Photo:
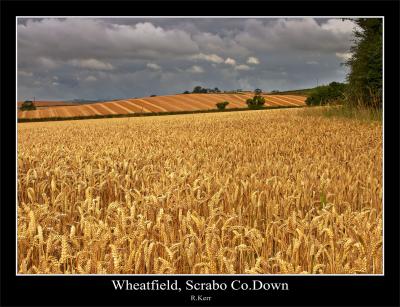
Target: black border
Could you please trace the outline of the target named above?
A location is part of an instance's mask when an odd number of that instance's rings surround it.
[[[369,306],[399,306],[399,138],[399,36],[399,1],[357,2],[230,2],[227,6],[227,2],[115,2],[16,2],[2,1],[1,6],[1,118],[1,146],[0,150],[1,164],[1,200],[0,205],[1,215],[1,248],[0,252],[1,266],[0,306],[56,305],[75,306],[91,305],[95,306],[116,305],[195,305],[189,298],[191,294],[210,294],[214,299],[210,302],[199,302],[198,305],[213,305],[320,306],[324,305]],[[338,16],[385,16],[385,196],[385,276],[354,276],[348,277],[332,276],[262,276],[258,277],[244,276],[225,277],[221,276],[126,276],[130,281],[165,280],[177,280],[182,287],[185,280],[229,282],[238,278],[243,282],[255,279],[263,280],[267,282],[288,282],[290,291],[265,292],[261,291],[219,291],[196,293],[165,291],[114,291],[110,279],[126,279],[122,277],[92,276],[75,277],[25,276],[19,277],[15,276],[15,126],[15,17],[25,15],[88,15],[137,15],[233,15]]]

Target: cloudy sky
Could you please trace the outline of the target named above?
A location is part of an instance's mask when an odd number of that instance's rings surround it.
[[[18,37],[18,101],[30,98],[64,100],[77,99],[111,99],[180,93],[197,85],[213,88],[217,87],[224,90],[261,88],[266,91],[305,88],[332,81],[344,81],[347,68],[340,64],[349,56],[354,24],[350,20],[332,19],[272,19],[226,18],[222,19],[130,18],[85,19],[81,18],[55,19],[32,19],[18,19],[17,33]]]

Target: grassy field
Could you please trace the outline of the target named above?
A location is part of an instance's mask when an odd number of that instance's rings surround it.
[[[31,123],[18,123],[18,273],[127,273],[132,274],[163,273],[251,273],[255,274],[320,273],[365,273],[382,274],[382,127],[380,122],[363,122],[334,118],[304,116],[302,109],[274,110],[74,121]]]

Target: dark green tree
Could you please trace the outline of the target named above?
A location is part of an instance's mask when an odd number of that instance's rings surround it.
[[[194,86],[193,93],[202,93],[203,92],[203,88],[200,86],[196,86],[195,88]]]
[[[29,100],[27,100],[23,102],[20,108],[21,111],[23,111],[36,110],[36,108],[33,102]]]
[[[351,69],[347,77],[349,85],[346,95],[350,104],[358,105],[362,105],[370,107],[382,107],[382,18],[359,18],[354,20],[357,26],[354,31],[355,38],[354,43],[350,50],[352,55],[345,64]]]
[[[258,88],[254,90],[255,95],[261,95],[262,91],[262,90]]]
[[[246,100],[246,104],[247,104],[249,108],[254,109],[259,109],[263,107],[265,103],[265,99],[263,96],[259,95],[256,95],[252,98],[250,98]]]
[[[332,82],[328,85],[323,85],[315,88],[311,91],[306,100],[306,105],[325,105],[331,103],[342,103],[345,98],[345,93],[347,88],[347,84],[336,82]]]
[[[220,110],[224,110],[229,103],[228,101],[222,101],[224,102],[220,102],[216,103],[216,105],[219,111]]]

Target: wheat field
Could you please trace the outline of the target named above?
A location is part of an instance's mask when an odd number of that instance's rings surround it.
[[[18,273],[25,274],[249,274],[324,274],[383,273],[382,258],[382,124],[318,117],[304,117],[299,109],[294,109],[131,118],[18,124],[18,236],[17,241]]]
[[[53,102],[39,101],[34,104],[44,109],[27,111],[18,110],[18,119],[33,119],[59,117],[98,116],[125,114],[150,113],[181,112],[207,110],[216,109],[216,103],[224,101],[228,101],[227,109],[236,108],[247,108],[246,100],[253,97],[254,93],[245,93],[227,94],[223,93],[217,94],[181,94],[136,98],[79,105],[69,102]],[[306,96],[290,95],[269,95],[263,95],[265,99],[265,106],[270,107],[294,106],[296,107],[305,106]]]

